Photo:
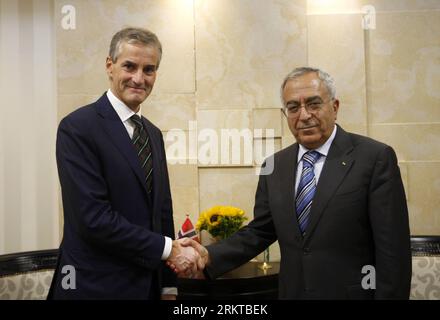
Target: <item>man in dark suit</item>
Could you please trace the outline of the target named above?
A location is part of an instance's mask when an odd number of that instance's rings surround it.
[[[141,115],[140,105],[151,93],[161,59],[162,47],[156,35],[148,30],[137,28],[126,28],[116,33],[112,39],[106,65],[111,88],[95,102],[71,113],[61,121],[58,131],[56,148],[57,162],[61,186],[64,212],[64,232],[59,251],[58,261],[48,299],[173,299],[177,293],[175,275],[165,265],[166,259],[194,267],[194,262],[177,260],[182,249],[174,239],[172,204],[164,145],[161,131]]]
[[[214,278],[246,262],[261,252],[275,241],[279,241],[281,256],[279,279],[279,298],[287,299],[408,299],[410,290],[411,268],[410,237],[406,199],[395,153],[391,147],[372,139],[345,131],[335,123],[340,103],[336,98],[333,79],[326,73],[318,69],[306,68],[297,68],[287,76],[282,86],[283,109],[290,129],[298,142],[274,154],[272,160],[265,162],[273,164],[272,173],[260,176],[255,199],[254,220],[225,241],[204,248],[189,240],[184,244],[194,246],[203,257],[207,266],[204,274]]]

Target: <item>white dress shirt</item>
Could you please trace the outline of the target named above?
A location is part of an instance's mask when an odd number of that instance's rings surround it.
[[[331,135],[325,143],[320,147],[314,150],[321,154],[321,157],[317,161],[314,166],[314,172],[316,184],[317,186],[320,175],[331,145],[334,139],[337,130],[337,126],[335,124],[333,131]],[[302,158],[305,153],[310,150],[301,145],[299,145],[298,155],[297,160],[297,167],[295,187],[295,195],[296,195],[298,188],[302,172],[303,166]]]
[[[112,106],[118,115],[125,127],[129,135],[130,139],[132,139],[135,127],[134,122],[130,121],[130,117],[136,114],[141,118],[141,107],[137,113],[133,111],[124,103],[115,96],[110,89],[107,92],[107,96]],[[172,246],[172,238],[164,236],[165,240],[165,244],[162,255],[161,260],[167,260],[171,252]],[[163,288],[162,293],[165,294],[177,294],[175,288]],[[174,289],[171,291],[167,289]]]

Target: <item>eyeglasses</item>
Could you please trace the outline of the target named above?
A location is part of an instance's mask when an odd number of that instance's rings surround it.
[[[282,110],[286,117],[290,117],[290,118],[299,116],[301,108],[302,107],[304,107],[307,112],[311,114],[315,114],[320,110],[321,110],[324,105],[333,100],[334,99],[331,99],[327,101],[312,101],[304,104],[300,104],[296,102],[292,102],[287,104]]]

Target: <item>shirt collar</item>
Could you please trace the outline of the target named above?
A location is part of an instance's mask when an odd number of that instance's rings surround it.
[[[107,96],[112,106],[118,115],[122,122],[124,122],[128,120],[131,116],[135,114],[141,117],[141,108],[138,109],[140,110],[136,113],[131,110],[128,106],[115,96],[111,90],[110,88],[107,92]]]
[[[314,150],[320,153],[322,155],[326,157],[328,153],[332,143],[335,137],[337,129],[337,127],[335,124],[333,131],[331,135],[323,145],[316,149]],[[311,151],[300,144],[298,152],[297,162],[298,164],[301,160],[305,152]]]

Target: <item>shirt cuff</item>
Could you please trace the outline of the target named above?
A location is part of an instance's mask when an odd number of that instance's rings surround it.
[[[166,287],[162,288],[162,295],[168,294],[171,295],[176,295],[177,297],[178,293],[177,288],[175,287]]]
[[[171,253],[172,247],[172,239],[170,237],[166,237],[165,235],[165,244],[161,259],[162,260],[167,260]]]

